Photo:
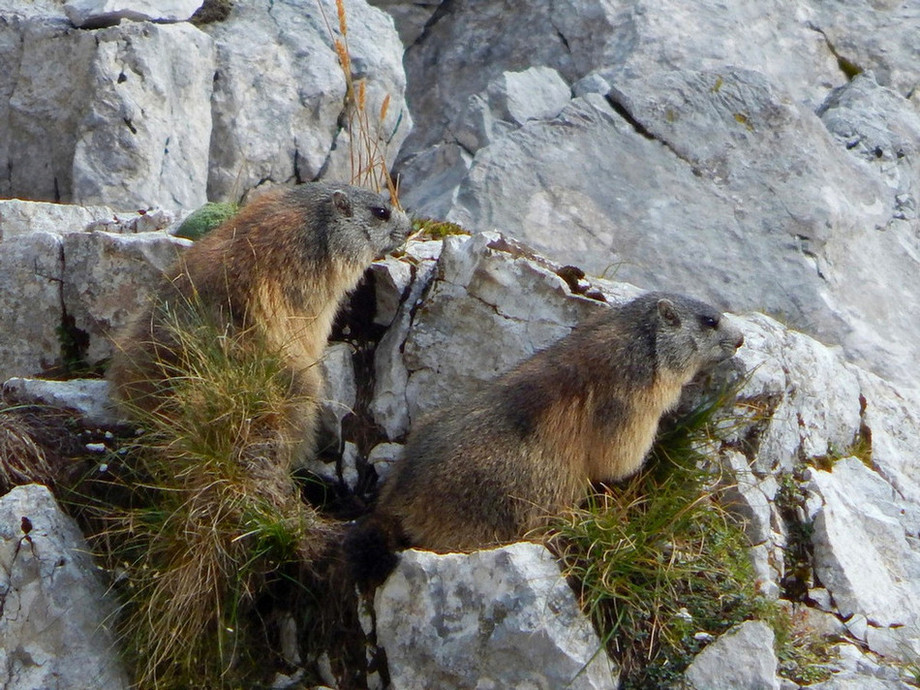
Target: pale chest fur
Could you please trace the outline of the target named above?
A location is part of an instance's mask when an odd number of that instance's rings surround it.
[[[675,407],[687,378],[670,376],[666,373],[657,377],[655,382],[648,388],[636,391],[629,398],[631,405],[622,423],[612,428],[595,427],[592,434],[593,442],[587,456],[586,470],[591,481],[617,480],[629,476],[639,470],[654,442],[662,415]]]
[[[337,313],[343,298],[356,284],[363,272],[360,267],[343,264],[331,266],[325,274],[314,281],[304,279],[303,300],[298,304],[292,304],[279,284],[273,281],[260,284],[254,292],[250,307],[252,323],[260,324],[269,347],[281,352],[295,370],[305,371],[314,368],[322,357]]]
[[[685,380],[664,376],[644,390],[632,391],[627,398],[628,406],[609,424],[599,424],[595,412],[601,402],[594,392],[579,405],[557,404],[546,416],[541,425],[540,436],[559,460],[571,473],[573,482],[585,485],[591,482],[617,480],[635,473],[641,466],[654,441],[661,416],[677,404]]]

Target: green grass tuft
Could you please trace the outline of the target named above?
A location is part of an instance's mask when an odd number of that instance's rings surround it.
[[[718,503],[720,477],[709,468],[702,448],[715,437],[714,413],[732,396],[728,394],[706,400],[660,436],[646,469],[618,486],[598,492],[583,506],[559,520],[549,542],[560,555],[567,575],[574,582],[585,610],[592,618],[611,655],[621,664],[624,688],[661,687],[677,682],[693,656],[711,639],[742,620],[767,616],[774,605],[758,593],[742,527]]]
[[[217,328],[202,309],[196,322],[186,310],[167,327],[177,346],[161,367],[171,374],[158,394],[162,402],[154,411],[131,409],[143,432],[135,441],[125,482],[130,494],[122,509],[102,509],[105,528],[95,537],[111,568],[120,571],[125,602],[120,629],[140,687],[249,687],[271,668],[268,623],[260,617],[260,601],[273,583],[306,580],[322,558],[337,529],[302,501],[290,474],[295,447],[292,421],[301,402],[291,396],[291,375],[280,354],[268,350],[252,332],[234,336]]]

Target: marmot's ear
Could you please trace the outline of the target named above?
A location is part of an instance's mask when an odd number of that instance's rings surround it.
[[[672,301],[666,298],[662,298],[658,300],[657,305],[658,312],[663,321],[670,326],[676,328],[681,325],[681,319],[676,307]]]
[[[344,191],[336,190],[332,197],[334,206],[338,212],[347,217],[351,217],[353,215],[353,211],[351,203],[347,195]]]

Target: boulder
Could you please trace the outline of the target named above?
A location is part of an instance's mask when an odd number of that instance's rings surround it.
[[[781,684],[776,674],[778,662],[773,649],[774,633],[768,625],[761,621],[748,621],[733,628],[705,648],[694,660],[685,672],[685,679],[690,688],[697,690],[779,690]]]
[[[838,0],[831,4],[815,0],[809,0],[808,5],[807,24],[823,37],[843,68],[851,74],[865,70],[872,70],[884,85],[907,97],[916,94],[916,88],[920,80],[920,46],[916,40],[915,28],[920,20],[920,7],[909,0],[888,0],[868,6],[860,0]]]
[[[0,359],[0,379],[16,376],[29,377],[79,361],[62,361],[68,357],[94,366],[112,354],[112,334],[129,322],[140,310],[152,286],[190,242],[153,229],[170,225],[173,216],[162,212],[140,213],[118,213],[106,206],[82,206],[10,200],[0,202],[0,280],[4,281],[0,297],[0,342],[4,345]]]
[[[569,85],[594,72],[606,70],[637,75],[663,69],[701,69],[732,64],[742,68],[766,70],[769,76],[789,85],[797,100],[818,105],[829,88],[846,81],[822,35],[808,25],[810,12],[806,5],[793,13],[779,0],[762,3],[747,2],[715,7],[703,2],[683,3],[678,0],[648,0],[623,6],[575,0],[540,7],[532,3],[465,0],[444,5],[430,20],[423,35],[407,49],[405,62],[410,88],[408,103],[419,125],[407,144],[407,154],[418,152],[438,142],[450,139],[453,121],[471,95],[483,92],[489,82],[503,73],[540,65],[557,70]],[[726,40],[712,41],[712,36],[731,37]]]
[[[616,688],[617,682],[614,668],[551,555],[543,546],[520,542],[504,548],[471,553],[439,555],[422,551],[404,551],[397,569],[375,595],[377,643],[385,650],[393,687],[451,687]]]
[[[113,338],[141,312],[148,299],[151,289],[179,257],[180,252],[191,245],[190,241],[159,232],[124,234],[101,231],[69,233],[63,238],[64,266],[62,289],[63,306],[67,315],[73,319],[73,326],[88,338],[85,354],[86,361],[92,365],[110,357],[113,351]]]
[[[910,626],[920,633],[920,612],[915,605],[920,599],[920,550],[900,520],[903,500],[880,475],[864,465],[858,458],[848,457],[836,462],[831,471],[812,470],[809,488],[820,500],[814,515],[814,534],[813,539],[816,574],[831,594],[840,613],[845,619],[857,613],[865,615],[870,624],[879,627]]]
[[[920,353],[915,323],[897,314],[920,309],[920,242],[914,189],[920,121],[916,108],[916,50],[904,33],[917,12],[902,2],[887,3],[881,12],[860,11],[857,1],[834,4],[802,2],[791,12],[779,2],[738,2],[727,8],[709,3],[650,0],[623,7],[572,2],[538,8],[517,3],[455,2],[442,6],[406,54],[410,106],[420,125],[404,145],[399,166],[407,201],[424,213],[447,217],[474,231],[502,230],[560,262],[575,264],[596,275],[615,270],[618,278],[646,287],[691,292],[741,311],[760,310],[824,341],[842,345],[851,360],[883,376],[920,387],[913,363]],[[533,110],[539,119],[515,118],[496,104],[497,85],[535,70],[553,70],[575,96],[564,109]],[[892,30],[890,53],[840,20],[852,16],[854,25]],[[892,285],[877,274],[882,264],[903,278]],[[855,77],[849,59],[876,71]],[[837,43],[845,34],[848,47],[843,53]]]
[[[743,404],[767,413],[762,432],[756,438],[754,470],[763,477],[776,469],[792,470],[800,460],[842,453],[852,446],[860,430],[861,418],[860,386],[856,368],[847,365],[838,349],[828,348],[810,337],[787,328],[763,314],[750,314],[739,324],[745,334],[745,345],[736,355],[748,377],[738,394]]]
[[[108,381],[101,379],[73,379],[65,381],[30,379],[14,377],[2,384],[2,399],[4,403],[10,403],[30,405],[45,405],[53,407],[73,409],[78,413],[84,426],[110,428],[125,423],[111,399]]]
[[[217,48],[208,187],[209,200],[237,200],[258,185],[304,182],[323,174],[332,179],[350,179],[349,157],[343,141],[337,145],[346,86],[332,42],[338,35],[334,4],[280,0],[270,3],[240,0],[227,20],[205,25]],[[386,117],[379,127],[383,147],[391,161],[413,122],[404,104],[405,76],[401,61],[402,47],[390,17],[362,1],[347,3],[348,42],[354,79],[366,79],[366,107],[373,126],[387,95],[390,101]]]
[[[400,342],[383,341],[384,352],[400,352],[398,360],[377,384],[374,399],[407,400],[408,418],[391,427],[399,431],[426,412],[460,400],[483,381],[500,375],[528,356],[565,335],[577,321],[596,309],[604,308],[603,302],[573,293],[566,281],[554,271],[562,269],[507,242],[497,233],[484,233],[476,236],[450,236],[445,239],[435,280],[428,286],[423,303],[413,305],[405,339]],[[630,288],[619,287],[619,296],[629,294]]]
[[[107,206],[80,206],[76,205],[25,201],[17,199],[0,200],[0,241],[14,237],[40,231],[61,235],[71,232],[83,230],[96,222],[107,222],[116,218],[115,212]]]
[[[214,48],[210,38],[190,24],[164,25],[146,23],[130,23],[96,32],[96,49],[91,63],[90,100],[79,125],[73,157],[73,200],[83,203],[104,203],[123,208],[159,206],[172,209],[198,207],[206,202],[208,144],[211,133],[211,94],[214,70]]]
[[[58,363],[61,356],[61,338],[63,323],[61,288],[63,277],[63,243],[59,235],[40,231],[31,234],[5,239],[0,244],[0,354],[0,379],[5,380],[13,376],[26,376],[39,374]]]
[[[99,570],[94,566],[86,544],[75,523],[61,512],[47,488],[35,484],[15,488],[0,499],[0,654],[0,685],[21,690],[83,688],[95,690],[116,690],[130,686],[117,651],[112,630],[116,608],[99,578]]]
[[[0,163],[7,172],[0,184],[0,194],[39,200],[76,201],[87,204],[104,203],[123,208],[158,206],[169,208],[197,207],[206,201],[207,151],[211,127],[210,109],[214,56],[210,38],[189,24],[161,25],[144,22],[91,31],[78,30],[41,16],[0,24],[0,60],[9,67],[0,78],[0,149]]]
[[[427,23],[440,5],[443,0],[368,0],[371,5],[382,9],[392,16],[400,38],[404,46],[410,46],[421,36]]]
[[[320,363],[325,388],[320,403],[320,420],[325,430],[330,433],[338,448],[342,442],[342,420],[354,410],[357,397],[357,387],[353,362],[354,348],[346,343],[332,343],[326,350]]]

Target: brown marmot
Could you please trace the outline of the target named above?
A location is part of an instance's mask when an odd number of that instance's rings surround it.
[[[586,497],[591,482],[617,480],[637,472],[652,444],[662,415],[677,404],[683,387],[700,371],[732,356],[744,337],[710,305],[679,295],[652,292],[619,307],[606,309],[579,325],[568,335],[489,384],[463,404],[429,414],[410,433],[403,458],[383,486],[374,514],[354,529],[346,546],[358,578],[377,582],[395,562],[389,551],[412,546],[440,552],[468,551],[519,540],[550,516]]]
[[[175,322],[193,324],[204,316],[215,324],[219,333],[261,340],[262,345],[279,354],[290,371],[292,396],[303,400],[295,426],[306,442],[300,453],[310,453],[316,422],[316,399],[323,385],[317,363],[323,354],[335,315],[344,297],[355,287],[370,262],[403,244],[411,228],[406,214],[374,192],[357,187],[324,183],[309,183],[290,189],[269,192],[243,208],[185,252],[155,290],[149,306],[117,342],[108,377],[127,408],[157,409],[169,394],[169,378],[176,375],[174,364],[181,356],[181,345],[176,342]]]

